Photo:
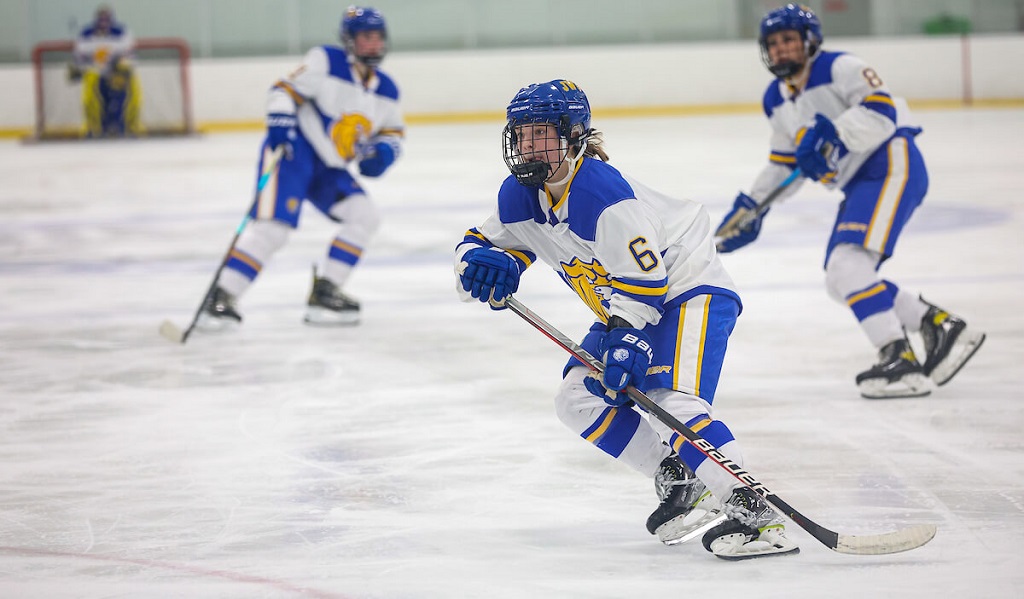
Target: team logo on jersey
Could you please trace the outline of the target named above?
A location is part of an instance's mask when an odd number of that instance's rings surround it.
[[[339,155],[346,160],[351,160],[357,155],[360,144],[368,138],[372,129],[372,124],[368,118],[361,114],[356,113],[344,115],[330,125],[330,136]]]
[[[596,259],[589,263],[582,262],[578,258],[574,258],[570,264],[561,263],[562,277],[574,290],[594,313],[603,320],[607,320],[608,314],[606,308],[611,297],[610,279],[606,270]]]

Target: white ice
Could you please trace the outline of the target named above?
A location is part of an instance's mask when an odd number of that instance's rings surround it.
[[[385,178],[367,183],[386,220],[348,289],[364,303],[364,323],[349,329],[310,328],[300,323],[312,265],[324,251],[333,227],[314,210],[242,301],[245,324],[236,334],[196,335],[181,347],[156,334],[163,319],[187,325],[252,197],[258,133],[157,141],[0,146],[0,596],[13,598],[276,597],[375,599],[634,597],[1019,597],[1024,580],[1024,398],[1021,373],[1024,360],[1024,171],[1021,110],[920,111],[925,133],[918,138],[930,166],[931,190],[883,274],[968,319],[989,338],[960,376],[925,399],[878,401],[860,399],[852,379],[876,357],[848,311],[825,295],[820,261],[839,195],[811,185],[771,212],[758,243],[726,258],[746,304],[733,338],[715,406],[743,443],[749,470],[805,515],[844,534],[872,534],[927,522],[939,526],[936,539],[916,551],[876,558],[835,554],[791,524],[800,555],[733,563],[715,559],[697,543],[663,547],[643,527],[656,502],[652,484],[572,434],[556,418],[551,401],[567,354],[514,315],[456,301],[450,254],[463,232],[489,215],[505,170],[500,151],[500,123],[410,127],[405,156]],[[704,201],[716,222],[766,159],[768,130],[759,115],[602,120],[613,164],[665,192]],[[520,300],[576,339],[592,322],[583,305],[542,265],[524,276]]]

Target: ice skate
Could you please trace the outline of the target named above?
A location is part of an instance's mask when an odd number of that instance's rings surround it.
[[[799,547],[785,536],[784,520],[758,494],[746,487],[735,490],[722,509],[728,519],[706,532],[702,540],[704,547],[717,557],[728,560],[738,560],[777,555],[794,554],[799,552]]]
[[[303,321],[308,324],[323,326],[349,326],[358,324],[360,307],[357,301],[341,292],[337,285],[325,278],[317,276],[314,269],[314,277],[312,289],[309,296],[307,311]]]
[[[985,339],[985,334],[968,329],[965,321],[929,303],[929,308],[922,320],[920,331],[924,342],[926,358],[923,368],[924,373],[932,379],[936,385],[943,385],[955,376],[980,347]]]
[[[647,528],[651,534],[656,534],[663,543],[670,545],[681,543],[693,538],[723,520],[725,516],[721,511],[721,504],[685,464],[674,454],[663,460],[655,477],[655,488],[661,503],[647,520]]]
[[[928,395],[931,391],[930,384],[923,368],[918,362],[908,341],[904,338],[889,343],[879,351],[879,362],[867,370],[857,375],[856,380],[862,396],[871,399],[919,397]]]
[[[212,293],[206,298],[196,323],[197,328],[208,331],[218,331],[236,328],[241,324],[242,317],[235,307],[235,297],[220,287],[216,287]]]

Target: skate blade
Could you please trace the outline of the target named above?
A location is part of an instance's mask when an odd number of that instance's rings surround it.
[[[706,531],[724,521],[728,517],[718,509],[710,511],[695,509],[687,514],[674,518],[663,524],[655,531],[660,541],[666,545],[673,545],[685,543],[701,535]]]
[[[862,397],[868,399],[884,399],[921,397],[928,396],[931,392],[929,379],[922,374],[913,374],[904,377],[898,381],[891,382],[884,378],[870,379],[861,382],[858,386]]]
[[[212,333],[216,333],[237,330],[240,326],[240,322],[229,318],[220,318],[204,313],[196,319],[195,329],[205,332]]]
[[[353,311],[339,312],[316,306],[308,306],[307,311],[304,317],[304,323],[308,325],[329,327],[340,326],[353,326],[359,324],[360,316],[358,311]]]
[[[941,386],[950,381],[966,364],[980,348],[986,337],[985,333],[977,334],[971,334],[964,330],[955,343],[954,347],[943,361],[938,364],[932,371],[931,376],[936,385]]]

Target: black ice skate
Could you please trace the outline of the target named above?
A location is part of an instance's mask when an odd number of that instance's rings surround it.
[[[670,545],[684,542],[696,536],[726,517],[721,512],[721,505],[687,466],[675,455],[671,455],[662,461],[655,476],[655,488],[661,503],[647,520],[647,529],[652,534],[656,534],[663,543]]]
[[[984,333],[968,331],[966,322],[934,305],[928,304],[929,308],[922,320],[920,331],[924,342],[926,358],[923,368],[924,373],[940,386],[952,379],[981,346],[986,337]]]
[[[871,399],[876,399],[927,396],[930,392],[930,384],[922,366],[918,362],[908,341],[904,338],[889,343],[879,351],[879,362],[867,370],[857,375],[856,380],[862,396]]]
[[[728,519],[705,533],[702,540],[703,546],[717,557],[728,560],[738,560],[800,552],[798,546],[785,536],[784,521],[769,505],[766,501],[753,491],[745,487],[735,490],[722,508]]]
[[[236,327],[241,323],[242,318],[235,305],[235,297],[222,288],[218,286],[205,300],[196,325],[199,329],[210,331],[217,331]]]
[[[357,301],[341,292],[337,285],[325,278],[317,276],[314,269],[313,285],[308,300],[308,306],[304,321],[308,324],[326,326],[348,326],[358,324],[360,307]]]

